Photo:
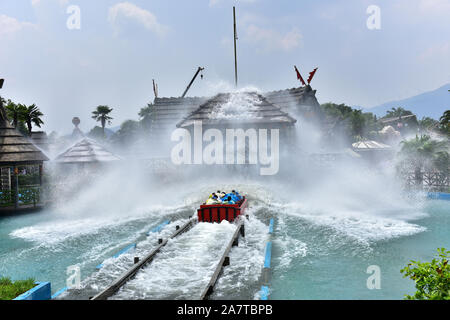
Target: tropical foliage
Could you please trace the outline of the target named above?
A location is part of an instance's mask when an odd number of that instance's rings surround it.
[[[140,109],[140,110],[138,114],[141,120],[140,121],[144,129],[149,129],[151,124],[151,117],[153,113],[153,109],[154,105],[150,103],[148,103],[146,107]]]
[[[119,145],[123,147],[128,146],[129,146],[134,142],[135,142],[138,136],[140,136],[141,132],[141,123],[137,121],[131,120],[126,120],[126,121],[122,123],[120,129],[116,132],[112,138],[113,142],[114,143]]]
[[[400,151],[400,155],[404,162],[412,166],[417,170],[436,168],[436,169],[449,167],[448,141],[441,141],[433,140],[429,135],[422,135],[420,136],[416,135],[415,139],[406,140],[401,142],[402,146]]]
[[[17,104],[11,101],[12,100],[7,100],[5,107],[6,113],[8,118],[13,126],[22,133],[26,134],[31,136],[33,124],[38,127],[42,127],[40,126],[45,123],[42,121],[43,114],[35,104],[28,106],[21,104]]]
[[[26,108],[26,106],[22,104],[17,104],[13,102],[10,100],[8,100],[5,107],[7,116],[11,121],[11,123],[16,129],[19,121],[23,121],[23,115],[24,111]]]
[[[392,118],[400,118],[398,123],[400,124],[400,126],[396,128],[404,134],[407,134],[412,132],[416,132],[419,127],[419,123],[416,116],[410,111],[400,107],[396,108],[392,108],[386,112],[386,114],[382,119],[386,120]],[[406,117],[403,119],[400,117]]]
[[[404,277],[408,277],[415,282],[416,292],[414,295],[405,295],[405,298],[411,300],[450,300],[450,267],[448,263],[450,256],[450,251],[448,251],[444,248],[441,248],[437,250],[438,252],[438,259],[434,258],[431,262],[412,261],[404,268],[400,272],[404,274]]]
[[[0,300],[12,300],[21,294],[31,289],[36,286],[34,279],[22,280],[13,282],[10,278],[0,278]]]
[[[438,128],[439,124],[439,121],[429,117],[423,117],[422,119],[418,121],[420,131],[424,133],[431,131]]]
[[[98,122],[100,121],[103,132],[103,137],[105,134],[105,127],[107,123],[111,126],[111,120],[113,119],[109,114],[114,110],[105,105],[99,105],[92,113],[92,118]]]
[[[377,118],[374,114],[360,110],[354,109],[344,104],[326,103],[321,105],[321,108],[329,122],[333,123],[333,133],[339,133],[345,137],[351,143],[359,140],[363,138],[373,138],[374,133],[381,129],[381,125],[377,122]]]
[[[446,110],[442,116],[439,121],[441,131],[446,134],[450,136],[450,110]]]
[[[24,108],[22,116],[23,116],[23,120],[27,126],[29,136],[30,135],[31,137],[32,129],[32,124],[36,125],[37,127],[41,127],[41,126],[44,122],[40,119],[43,115],[35,104],[33,104],[29,106]]]

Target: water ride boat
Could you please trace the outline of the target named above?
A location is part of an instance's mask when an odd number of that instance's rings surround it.
[[[240,215],[244,213],[247,207],[247,200],[244,195],[241,200],[235,204],[216,204],[208,205],[204,202],[197,211],[198,215],[198,222],[208,222],[212,223],[216,222],[219,223],[224,220],[232,222]]]

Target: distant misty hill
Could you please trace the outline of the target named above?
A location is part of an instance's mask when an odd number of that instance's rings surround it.
[[[372,108],[363,108],[365,112],[371,112],[380,117],[386,115],[386,111],[394,107],[395,108],[401,107],[407,110],[409,110],[416,114],[419,121],[423,116],[433,118],[437,120],[441,117],[445,110],[449,110],[450,108],[450,87],[450,83],[449,83],[433,91],[426,92],[403,100],[388,102]]]

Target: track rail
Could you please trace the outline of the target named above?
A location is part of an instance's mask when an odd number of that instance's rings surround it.
[[[241,216],[237,225],[236,231],[234,232],[233,236],[225,250],[221,258],[216,267],[215,271],[212,276],[208,284],[201,294],[200,299],[203,300],[208,300],[210,295],[213,293],[214,287],[223,270],[223,266],[224,267],[230,264],[230,260],[228,255],[232,247],[238,245],[238,239],[239,235],[245,236],[244,222],[244,218]]]
[[[160,239],[159,244],[156,248],[147,255],[140,261],[135,264],[132,268],[125,272],[119,277],[110,285],[102,291],[95,296],[90,299],[93,300],[105,300],[113,295],[128,281],[134,277],[139,270],[148,264],[152,262],[157,253],[168,243],[168,240],[172,239],[187,231],[193,227],[197,220],[196,218],[192,218],[186,223],[181,227],[177,226],[177,231],[168,238],[164,240]]]

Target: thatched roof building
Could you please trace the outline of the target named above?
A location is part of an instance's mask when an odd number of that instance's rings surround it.
[[[201,120],[204,127],[217,127],[238,126],[243,127],[250,126],[254,127],[263,125],[267,127],[284,127],[293,125],[296,121],[295,119],[275,105],[262,95],[255,92],[240,92],[236,93],[221,93],[208,100],[191,113],[184,119],[177,124],[177,127],[185,128],[193,125],[194,121]]]
[[[370,140],[364,140],[352,144],[352,146],[354,150],[359,152],[364,151],[369,151],[392,150],[392,147],[388,145],[376,141]]]
[[[43,161],[49,160],[45,154],[33,144],[30,140],[25,137],[9,124],[8,120],[3,118],[3,112],[0,112],[0,166],[10,166],[34,164],[42,164]],[[0,106],[1,110],[4,106]]]
[[[42,184],[42,166],[43,162],[49,160],[46,155],[29,140],[16,130],[8,121],[4,107],[0,96],[0,190],[2,190],[0,201],[0,205],[3,211],[8,210],[16,211],[21,206],[25,207],[30,204],[34,209],[40,200],[38,188],[23,190],[19,193],[19,182],[18,178],[19,172],[19,166],[28,166],[33,168],[39,172],[39,184]]]
[[[201,97],[196,97],[192,98],[155,98],[151,116],[151,135],[157,139],[162,136],[167,136],[170,132],[176,128],[176,124],[189,114],[194,111],[203,103],[207,100],[207,98]]]
[[[320,105],[317,100],[315,95],[317,90],[313,90],[309,85],[307,86],[270,92],[263,94],[270,102],[280,107],[284,111],[290,114],[295,117],[298,115],[301,115],[310,118],[321,118],[321,112]]]
[[[210,97],[173,98],[155,98],[152,112],[150,117],[151,121],[150,127],[151,129],[151,135],[155,140],[166,139],[180,122],[196,110],[210,99]],[[320,118],[320,106],[315,96],[316,92],[309,86],[294,88],[285,90],[275,91],[260,94],[265,98],[267,102],[279,107],[282,111],[287,113],[295,118],[299,114]]]
[[[84,138],[61,154],[55,158],[56,163],[73,164],[83,164],[90,163],[107,162],[111,162],[121,160],[121,158],[108,151],[103,147],[93,140],[89,138]]]

